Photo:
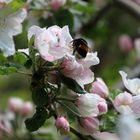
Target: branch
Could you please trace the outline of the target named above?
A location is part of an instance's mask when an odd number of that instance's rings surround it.
[[[96,15],[92,16],[90,20],[89,19],[88,23],[84,24],[80,30],[79,32],[81,33],[86,31],[88,27],[88,29],[91,27],[95,27],[97,24],[99,20],[100,22],[100,19],[102,19],[108,11],[112,8],[113,2],[111,3],[109,3],[103,7],[103,8],[98,11]]]
[[[131,14],[133,15],[131,16],[134,16],[139,19],[140,17],[140,6],[131,0],[114,0],[115,3],[117,7],[118,7],[122,8],[126,10]]]
[[[138,19],[139,21],[140,19],[140,6],[138,5],[134,2],[130,0],[112,0],[112,2],[108,3],[93,16],[91,18],[87,23],[83,25],[79,31],[79,33],[83,33],[87,31],[87,29],[91,28],[89,27],[95,28],[98,23],[111,9],[116,7],[117,8],[123,9],[127,11],[129,13],[134,17]]]

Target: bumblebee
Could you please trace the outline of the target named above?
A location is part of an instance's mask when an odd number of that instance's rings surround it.
[[[75,38],[72,42],[73,51],[73,55],[77,56],[75,57],[79,59],[85,58],[89,49],[88,44],[84,39],[80,38],[76,39]]]

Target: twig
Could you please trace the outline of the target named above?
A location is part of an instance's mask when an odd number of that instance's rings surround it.
[[[139,19],[140,19],[140,6],[131,0],[114,0],[114,2],[116,6],[126,10],[135,17]]]
[[[139,20],[140,20],[140,6],[138,5],[134,2],[130,0],[112,0],[112,2],[107,3],[105,6],[98,11],[97,12],[94,16],[92,16],[90,20],[85,24],[83,25],[79,31],[79,33],[83,33],[87,31],[87,29],[91,28],[89,27],[95,28],[98,23],[111,9],[116,7],[117,8],[123,9],[129,11],[127,12],[131,14],[131,15]]]
[[[107,12],[112,8],[113,4],[113,2],[111,3],[109,3],[103,7],[103,8],[98,11],[96,15],[92,16],[90,20],[85,24],[83,25],[79,32],[82,33],[86,31],[88,27],[88,29],[91,27],[95,27],[97,24],[99,20],[100,22],[100,18],[101,20]]]

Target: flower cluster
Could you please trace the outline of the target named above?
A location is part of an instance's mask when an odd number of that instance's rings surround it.
[[[57,106],[59,103],[59,107],[54,109],[56,114],[57,114],[56,118],[56,122],[55,124],[57,128],[61,134],[66,134],[70,130],[70,126],[66,118],[68,117],[64,117],[62,111],[60,114],[57,110],[61,107],[65,107],[71,110],[65,103],[66,102],[72,103],[77,111],[77,113],[73,112],[78,121],[79,130],[82,134],[87,135],[91,135],[97,131],[100,123],[99,122],[98,117],[107,112],[108,109],[106,100],[109,95],[109,90],[104,82],[101,78],[97,78],[97,81],[94,81],[94,74],[90,68],[90,67],[99,64],[99,59],[97,56],[97,52],[93,53],[87,51],[86,57],[79,58],[74,54],[74,47],[80,47],[81,43],[79,46],[72,46],[75,44],[71,42],[75,40],[70,36],[68,25],[61,28],[55,25],[48,28],[41,28],[37,26],[33,26],[29,28],[28,35],[29,42],[34,41],[33,46],[29,47],[29,51],[30,50],[34,51],[35,57],[40,56],[39,60],[35,61],[42,61],[43,64],[39,65],[34,71],[34,75],[38,74],[46,76],[46,78],[40,76],[40,83],[43,79],[42,87],[45,84],[50,85],[49,92],[47,88],[46,90],[48,95],[45,97],[49,98],[48,102],[44,105],[50,106],[50,104]],[[65,92],[66,95],[63,94],[63,88],[59,86],[61,86],[60,82],[67,86],[71,91]],[[32,87],[34,92],[38,92],[35,90],[42,90],[38,81],[35,86],[36,87]],[[84,88],[86,84],[91,84],[91,88],[88,93]],[[59,95],[51,88],[56,86],[56,90],[58,90],[57,87],[59,88]],[[29,127],[28,124],[28,119],[26,122],[27,128]],[[38,102],[34,100],[35,104],[38,106]],[[67,94],[69,94],[70,98],[66,98]],[[32,85],[34,85],[36,78],[33,81]],[[50,111],[50,107],[47,107],[48,111]],[[78,39],[81,41],[86,42],[82,39]],[[51,66],[47,65],[51,63]],[[68,86],[72,84],[74,86]],[[42,96],[44,95],[39,95]]]
[[[22,99],[15,97],[13,97],[9,99],[8,106],[5,112],[2,113],[1,111],[0,116],[0,139],[4,139],[8,137],[10,138],[14,138],[15,137],[14,135],[22,135],[24,135],[20,133],[24,133],[22,132],[27,133],[28,133],[25,128],[23,122],[23,121],[26,117],[31,115],[33,112],[33,104],[29,101],[24,102]],[[18,130],[18,134],[17,133],[17,128]]]

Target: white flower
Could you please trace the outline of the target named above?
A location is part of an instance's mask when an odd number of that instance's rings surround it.
[[[20,33],[21,33],[22,29],[22,25],[21,24],[26,17],[27,13],[28,12],[24,9],[20,9],[20,10],[7,16],[6,15],[2,15],[0,18],[0,48],[3,52],[5,56],[9,56],[14,54],[15,52],[15,47],[13,39],[13,35],[14,36]]]
[[[120,122],[118,124],[120,136],[120,140],[140,140],[140,124],[133,115],[124,115],[120,117]]]
[[[131,94],[127,92],[124,92],[119,94],[115,97],[114,101],[114,105],[117,111],[124,114],[130,114],[132,111],[130,107],[130,105],[132,102],[132,95]]]
[[[100,111],[98,105],[100,104],[98,103],[105,102],[105,100],[98,95],[90,93],[86,93],[86,94],[81,95],[77,98],[76,105],[79,112],[82,116],[83,117],[97,117],[95,116],[99,115]]]
[[[42,58],[47,61],[54,61],[61,58],[66,55],[66,54],[70,52],[70,49],[69,44],[72,40],[72,38],[69,32],[69,30],[68,26],[64,26],[63,28],[59,28],[61,27],[54,25],[56,26],[52,26],[47,29],[45,28],[41,28],[37,26],[33,26],[29,29],[28,36],[29,41],[32,35],[35,35],[35,47],[39,52]]]
[[[63,58],[62,63],[61,65],[63,69],[61,71],[64,75],[71,78],[75,80],[81,85],[87,84],[93,82],[94,78],[94,73],[90,70],[90,66],[91,66],[95,65],[99,63],[99,57],[98,59],[97,54],[96,52],[94,53],[88,53],[85,59],[80,59],[76,60],[75,57],[76,56],[68,55],[67,55]]]
[[[140,94],[140,79],[139,78],[127,79],[127,73],[123,72],[124,71],[119,71],[119,72],[122,77],[123,82],[125,86],[131,93],[135,95]]]

